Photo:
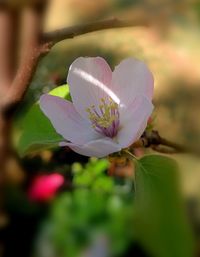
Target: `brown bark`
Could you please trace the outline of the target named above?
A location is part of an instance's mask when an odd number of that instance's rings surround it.
[[[11,124],[10,120],[6,118],[0,112],[0,188],[4,180],[6,165],[10,151],[10,145],[11,147],[10,140]]]
[[[0,103],[1,105],[3,99],[4,99],[8,89],[10,87],[13,77],[14,77],[16,61],[16,47],[18,39],[16,35],[17,35],[18,30],[17,21],[18,12],[13,11],[6,8],[0,8],[0,36],[1,34],[0,41]]]
[[[6,156],[8,156],[9,148],[10,144],[9,140],[10,136],[9,137],[10,127],[10,120],[4,116],[1,106],[9,89],[13,78],[15,73],[16,56],[15,48],[16,50],[17,39],[16,35],[18,30],[17,25],[16,19],[18,15],[18,13],[12,10],[6,8],[2,8],[0,11],[0,36],[1,34],[0,41],[0,172],[1,174],[0,181],[2,181],[4,167],[6,162]]]
[[[24,24],[22,27],[23,34],[22,43],[20,47],[20,57],[17,71],[15,76],[6,94],[6,96],[3,100],[1,104],[3,111],[7,117],[12,116],[16,108],[23,98],[33,76],[37,66],[39,59],[41,55],[42,48],[40,39],[41,37],[43,16],[41,11],[36,8],[30,7],[29,6],[24,9],[23,14],[22,24]]]

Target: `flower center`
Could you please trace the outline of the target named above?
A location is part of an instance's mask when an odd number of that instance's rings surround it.
[[[85,110],[88,112],[89,118],[92,123],[92,127],[98,132],[105,135],[106,136],[113,138],[117,133],[119,125],[119,117],[118,104],[116,103],[110,98],[106,101],[103,97],[100,101],[100,105],[98,107],[99,110],[96,110],[94,105],[93,105]]]

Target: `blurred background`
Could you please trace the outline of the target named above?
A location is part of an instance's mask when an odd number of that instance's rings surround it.
[[[121,18],[131,18],[139,14],[150,20],[150,25],[146,27],[140,26],[132,28],[116,29],[92,33],[59,43],[53,49],[40,63],[30,88],[20,109],[16,115],[13,136],[17,148],[17,143],[22,127],[22,121],[32,104],[38,100],[41,94],[49,91],[59,85],[65,84],[68,69],[73,60],[80,56],[103,56],[113,69],[123,59],[131,56],[146,61],[155,77],[154,112],[154,127],[159,131],[161,135],[171,140],[182,144],[196,146],[200,145],[200,28],[200,2],[196,0],[103,0],[99,1],[89,0],[52,0],[49,6],[45,24],[45,30],[49,31],[67,26],[115,16]],[[6,211],[0,217],[0,256],[42,257],[111,256],[149,256],[147,252],[141,247],[135,239],[134,232],[130,227],[134,207],[132,198],[133,186],[130,177],[132,173],[132,167],[119,168],[105,160],[88,159],[64,148],[62,149],[46,150],[26,155],[20,159],[20,165],[16,160],[10,161],[9,185],[6,192]],[[189,156],[173,155],[180,165],[180,184],[197,242],[200,238],[200,161],[197,157]]]

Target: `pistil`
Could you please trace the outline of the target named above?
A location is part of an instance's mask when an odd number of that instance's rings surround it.
[[[118,106],[110,97],[107,101],[103,98],[102,98],[98,110],[96,110],[94,105],[93,105],[86,110],[88,112],[89,118],[92,123],[92,127],[98,132],[112,138],[116,135],[118,130],[119,124],[119,115]]]

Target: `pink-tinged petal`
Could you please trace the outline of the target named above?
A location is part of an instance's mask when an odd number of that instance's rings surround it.
[[[88,107],[95,106],[97,112],[99,107],[101,97],[102,98],[108,97],[108,95],[115,99],[116,97],[110,88],[110,84],[112,79],[112,72],[108,64],[103,58],[99,57],[90,57],[86,58],[80,57],[74,61],[70,67],[67,79],[70,89],[70,91],[74,105],[77,110],[83,117],[88,118],[88,114],[86,111]]]
[[[129,58],[124,60],[117,66],[115,68],[112,79],[112,86],[113,90],[115,93],[120,99],[120,103],[124,106],[128,106],[133,100],[137,95],[143,95],[149,99],[150,101],[152,100],[153,92],[154,82],[152,74],[144,62],[131,58]]]
[[[140,138],[144,131],[147,125],[148,120],[153,110],[153,106],[151,102],[146,98],[143,96],[138,96],[127,108],[123,109],[122,114],[120,120],[120,129],[117,136],[117,140],[119,144],[120,144],[122,148],[125,148],[129,146],[134,142]]]
[[[121,150],[121,147],[117,144],[111,139],[107,138],[103,139],[95,140],[83,145],[78,145],[72,144],[65,142],[60,143],[60,146],[68,146],[74,151],[82,155],[88,156],[97,157],[99,158],[104,157],[112,153],[117,152]]]
[[[81,115],[77,112],[72,103],[59,97],[54,96],[46,94],[41,96],[40,101],[40,106],[45,115],[49,118],[55,130],[67,140],[77,144],[84,144],[90,141],[101,137],[91,126],[89,122],[80,116]]]

